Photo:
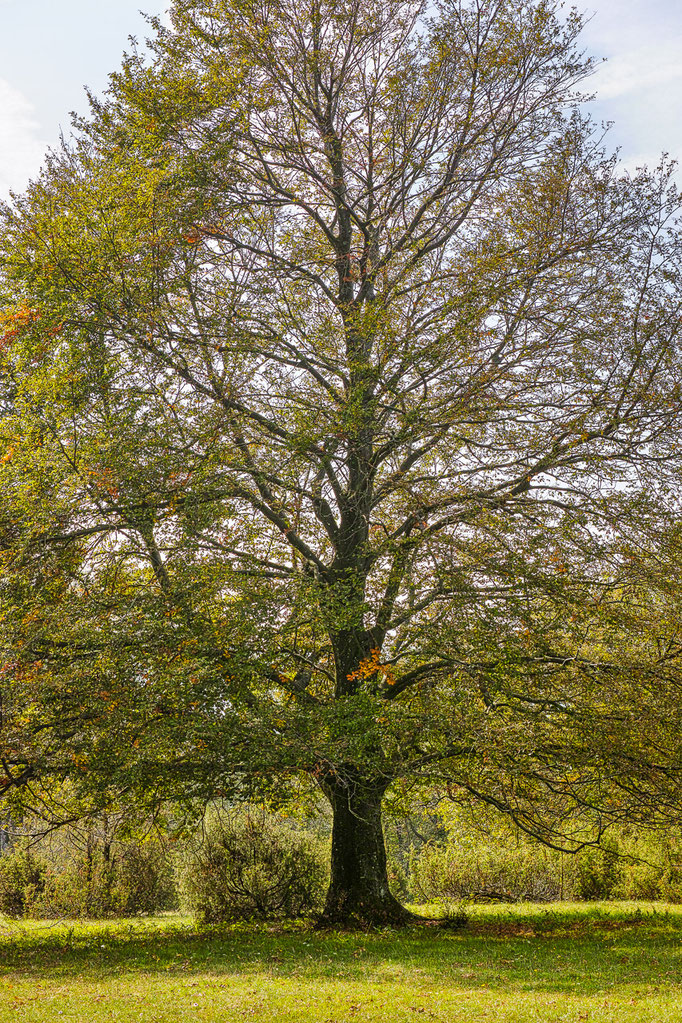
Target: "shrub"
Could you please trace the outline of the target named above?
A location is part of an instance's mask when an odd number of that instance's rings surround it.
[[[466,904],[464,901],[457,903],[446,901],[443,906],[442,915],[440,919],[440,924],[444,929],[457,931],[462,930],[468,925],[470,919]]]
[[[168,843],[159,840],[137,843],[129,841],[121,845],[116,857],[116,888],[121,909],[126,915],[157,912],[178,907],[178,898],[175,880],[174,862]]]
[[[583,849],[576,859],[577,873],[576,893],[579,898],[585,900],[606,900],[614,897],[617,886],[622,877],[624,864],[619,863],[619,849],[615,840],[609,839],[603,846]]]
[[[616,874],[611,895],[616,898],[655,900],[661,899],[672,902],[682,902],[682,839],[677,829],[670,829],[664,833],[649,832],[633,828],[625,828],[611,837],[611,849],[620,857],[612,870]]]
[[[206,822],[203,838],[187,855],[181,874],[181,891],[184,906],[205,922],[218,922],[242,919],[295,918],[310,914],[321,908],[326,879],[326,860],[321,841],[308,834],[295,830],[274,816],[261,811],[250,809],[220,814],[215,811]]]
[[[86,829],[65,828],[36,843],[34,849],[40,851],[40,855],[21,844],[0,856],[0,911],[13,916],[30,916],[36,918],[55,918],[106,917],[154,912],[176,906],[175,870],[168,843],[158,838],[136,841],[122,841],[113,836],[111,827],[106,832],[96,822]]]
[[[574,855],[564,855],[526,840],[514,841],[508,836],[475,834],[463,828],[451,832],[446,843],[428,844],[418,853],[413,852],[409,872],[410,894],[416,900],[448,902],[469,901],[550,901],[560,899],[603,900],[614,899],[682,901],[682,837],[673,828],[662,834],[631,827],[610,830],[599,846],[584,848]]]
[[[0,912],[10,917],[20,917],[26,915],[44,890],[47,878],[47,865],[28,848],[19,846],[0,856]]]
[[[98,857],[89,862],[80,856],[57,868],[51,866],[46,873],[45,883],[41,891],[27,909],[27,915],[36,918],[60,918],[103,917],[116,915],[115,907],[112,899],[112,887],[110,871],[105,868]]]
[[[410,886],[408,874],[406,870],[398,858],[389,854],[387,860],[387,872],[389,883],[389,887],[392,894],[401,901],[408,900],[410,896]]]
[[[26,910],[32,917],[53,918],[66,918],[128,916],[161,911],[177,905],[174,871],[167,849],[159,842],[139,844],[128,842],[117,844],[109,859],[103,857],[101,850],[71,850],[70,858],[46,870],[43,886]]]
[[[502,844],[484,842],[460,844],[452,841],[446,845],[428,845],[412,859],[410,875],[411,895],[417,901],[505,901],[550,901],[570,896],[573,888],[572,863],[562,864],[558,854],[530,844],[508,847]]]
[[[577,896],[584,899],[614,899],[682,901],[682,859],[680,835],[675,831],[663,834],[631,828],[623,828],[608,835],[602,846],[582,851],[577,858]]]

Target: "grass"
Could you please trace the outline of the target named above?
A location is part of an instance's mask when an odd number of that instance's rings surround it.
[[[0,918],[0,1021],[77,1021],[81,1023],[152,1023],[260,1021],[283,1023],[362,1023],[431,1021],[511,1023],[682,1022],[682,907],[621,903],[474,907],[465,929],[451,931],[428,925],[401,932],[389,930],[369,933],[316,933],[305,925],[273,926],[244,925],[201,929],[179,916],[109,922],[13,922]]]

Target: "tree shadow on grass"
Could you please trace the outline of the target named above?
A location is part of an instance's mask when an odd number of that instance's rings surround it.
[[[252,981],[265,976],[311,983],[349,981],[428,987],[431,983],[459,988],[516,991],[530,990],[586,996],[625,985],[673,988],[682,985],[682,917],[667,914],[559,912],[536,909],[525,914],[517,912],[473,919],[462,930],[450,932],[433,925],[365,933],[317,932],[305,925],[273,926],[250,924],[204,928],[160,922],[76,925],[11,925],[0,931],[0,972],[62,982],[71,975],[94,981],[127,974],[243,976]]]

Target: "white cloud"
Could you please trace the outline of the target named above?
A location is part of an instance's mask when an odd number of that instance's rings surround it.
[[[676,83],[676,88],[682,80],[682,63],[679,56],[682,49],[682,36],[654,45],[649,44],[617,53],[598,69],[593,80],[599,95],[603,100],[617,98],[644,89],[659,88]]]
[[[36,175],[41,165],[47,146],[39,137],[39,126],[33,107],[21,92],[0,78],[0,196],[5,199],[10,189],[20,190],[25,187],[28,179]]]
[[[631,169],[644,163],[655,167],[664,151],[682,162],[682,6],[678,0],[592,0],[594,15],[584,30],[583,40],[590,52],[608,59],[600,65],[586,87],[597,95],[592,109],[597,120],[608,120],[614,123],[610,144],[620,146],[624,167]]]

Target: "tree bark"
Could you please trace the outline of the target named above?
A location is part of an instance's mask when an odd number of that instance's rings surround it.
[[[323,789],[332,806],[333,822],[331,860],[331,877],[324,910],[318,926],[363,926],[404,925],[414,918],[390,892],[387,873],[387,864],[380,805],[387,784],[368,781],[361,778],[356,770],[350,768],[341,779],[338,775],[324,780]]]

